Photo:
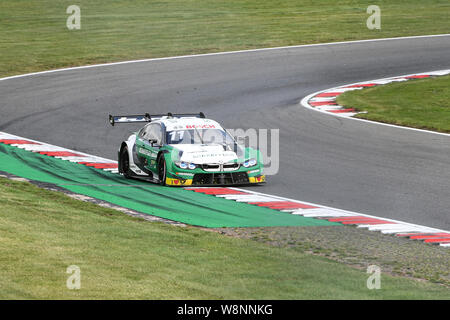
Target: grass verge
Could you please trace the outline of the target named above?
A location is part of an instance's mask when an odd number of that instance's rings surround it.
[[[66,22],[70,15],[65,12],[72,3],[65,1],[43,0],[28,1],[20,0],[1,0],[0,5],[0,77],[11,75],[64,67],[125,60],[233,50],[350,40],[447,33],[450,28],[450,3],[446,0],[408,0],[376,1],[381,10],[381,30],[369,30],[366,25],[367,7],[373,3],[364,0],[322,1],[302,0],[268,1],[242,0],[188,0],[153,1],[145,0],[125,1],[91,0],[77,0],[75,4],[81,9],[81,30],[68,30]]]
[[[380,233],[349,226],[341,228],[329,227],[311,227],[307,228],[285,227],[263,228],[233,228],[221,229],[220,232],[231,236],[249,239],[281,248],[289,248],[304,253],[308,253],[325,257],[341,263],[365,270],[371,265],[376,265],[380,267],[383,273],[439,283],[450,289],[450,269],[448,263],[450,259],[450,251],[446,248],[435,245],[426,244],[421,241],[415,241],[391,235],[381,235]]]
[[[0,178],[0,264],[1,299],[80,299],[250,299],[449,299],[449,290],[441,285],[396,277],[382,274],[381,290],[367,290],[366,283],[368,275],[364,272],[332,261],[328,259],[288,249],[283,249],[249,240],[229,237],[191,227],[179,227],[132,218],[116,211],[72,199],[63,194],[38,188],[28,183],[12,181]],[[78,265],[81,270],[81,290],[66,289],[66,268],[70,265]]]
[[[366,119],[387,123],[423,129],[434,130],[439,132],[450,133],[450,76],[442,76],[428,79],[412,80],[405,82],[399,82],[365,89],[346,92],[338,97],[337,101],[339,105],[367,112],[356,115],[356,117]]]

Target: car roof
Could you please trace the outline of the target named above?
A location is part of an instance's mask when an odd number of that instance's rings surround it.
[[[202,118],[194,117],[183,117],[179,118],[175,117],[165,117],[160,119],[151,121],[151,123],[162,123],[166,127],[166,131],[178,130],[189,129],[195,129],[193,128],[202,129],[223,129],[223,127],[217,122],[211,119]]]

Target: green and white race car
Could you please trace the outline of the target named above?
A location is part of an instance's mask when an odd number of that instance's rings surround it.
[[[164,115],[146,115],[109,116],[109,121],[113,126],[117,123],[149,122],[143,128],[129,136],[127,140],[122,142],[118,152],[118,163],[119,171],[125,178],[138,178],[169,186],[214,185],[230,185],[257,184],[265,182],[261,152],[255,149],[239,145],[236,141],[220,124],[213,120],[205,118],[204,113],[194,114],[175,114],[169,113]]]

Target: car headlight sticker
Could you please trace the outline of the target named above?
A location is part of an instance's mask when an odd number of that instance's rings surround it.
[[[250,159],[246,161],[243,164],[243,166],[247,168],[250,167],[255,166],[257,163],[256,159]]]
[[[181,162],[180,164],[180,168],[184,169],[188,168],[188,164],[185,162]]]
[[[182,161],[177,161],[176,160],[175,165],[182,169],[188,169],[193,170],[197,168],[197,167],[194,163],[190,163]]]
[[[189,163],[188,166],[189,169],[194,170],[196,167],[196,165],[192,163]]]

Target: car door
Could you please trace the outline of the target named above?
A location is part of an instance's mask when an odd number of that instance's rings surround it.
[[[136,140],[137,154],[141,163],[146,169],[150,170],[157,175],[157,165],[156,160],[159,150],[162,146],[163,140],[162,128],[160,124],[156,123],[151,123],[145,127],[140,131]]]

